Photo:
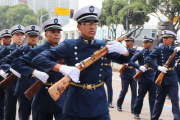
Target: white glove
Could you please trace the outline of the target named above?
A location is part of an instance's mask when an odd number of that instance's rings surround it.
[[[35,69],[33,75],[44,83],[46,83],[48,78],[49,78],[49,75],[44,72],[39,71]]]
[[[121,43],[112,41],[110,42],[106,43],[111,45],[107,45],[108,51],[108,53],[117,52],[117,53],[125,55],[128,51],[127,50]]]
[[[175,64],[175,67],[177,67],[177,61]]]
[[[137,47],[136,51],[137,50],[139,51],[142,50],[144,49],[141,47]]]
[[[5,79],[8,75],[8,73],[6,73],[2,70],[0,70],[0,75]]]
[[[128,66],[128,63],[124,63],[124,65]]]
[[[142,66],[140,66],[139,69],[140,70],[143,72],[147,71],[146,67]]]
[[[71,78],[73,82],[77,83],[79,79],[80,71],[75,67],[63,65],[62,64],[59,70],[59,72],[60,72],[65,75],[67,75]]]
[[[158,70],[164,73],[168,73],[167,72],[168,69],[166,67],[162,66],[158,66]]]
[[[15,69],[10,68],[10,70],[13,74],[19,78],[21,77],[21,74],[14,70]]]
[[[177,52],[180,51],[180,47],[177,47],[173,50],[175,51],[176,49]]]

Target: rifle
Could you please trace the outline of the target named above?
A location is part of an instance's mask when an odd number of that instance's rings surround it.
[[[29,89],[24,92],[26,93],[24,93],[26,97],[30,100],[32,100],[34,96],[40,87],[43,83],[41,80],[39,80],[35,82]],[[63,58],[61,59],[60,59],[58,63],[61,64],[65,61],[64,60]],[[49,75],[52,73],[48,74]]]
[[[17,78],[17,76],[16,76],[13,74],[11,75],[2,81],[0,83],[0,87],[4,90],[12,83],[15,78]]]
[[[125,69],[127,65],[123,65],[119,70],[120,73],[122,74]],[[140,50],[136,50],[134,53],[134,56],[138,51]]]
[[[161,72],[155,82],[157,85],[161,86],[162,81],[165,74],[166,73]],[[169,65],[173,59],[177,52],[178,51],[174,51],[172,55],[170,56],[169,57],[165,65],[163,66],[167,68],[168,68]]]
[[[48,91],[50,95],[55,101],[59,99],[59,98],[69,85],[72,81],[70,77],[68,76],[66,76],[64,77],[48,89]],[[105,47],[104,47],[101,49],[94,52],[91,56],[77,64],[76,63],[76,68],[80,70],[81,71],[83,70],[92,64],[103,56],[108,53],[108,50],[106,45]],[[131,36],[134,31],[140,28],[139,26],[138,28],[127,34],[123,37],[123,38],[115,40],[118,42],[121,42]]]
[[[140,71],[133,77],[136,82],[137,82],[140,77],[141,76],[143,72],[141,71]],[[147,68],[149,67],[148,63],[146,63],[144,67]],[[157,59],[155,58],[153,61],[155,61]]]

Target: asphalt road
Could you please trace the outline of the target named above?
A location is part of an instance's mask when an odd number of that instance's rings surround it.
[[[128,92],[126,95],[124,102],[122,106],[123,111],[121,112],[117,111],[117,101],[121,88],[121,79],[119,77],[119,73],[117,72],[113,72],[113,106],[114,104],[115,108],[109,108],[110,112],[110,114],[111,120],[134,120],[134,116],[135,115],[131,114],[131,109],[130,105],[131,101],[131,93],[130,86]],[[161,113],[160,119],[163,120],[173,120],[172,107],[171,101],[170,99],[166,99],[162,114]],[[142,111],[140,115],[141,120],[150,120],[150,113],[148,99],[148,93],[147,93],[144,99],[144,101]],[[18,113],[17,115],[17,120],[18,120]],[[17,110],[18,112],[18,108],[17,106]],[[106,89],[106,84],[105,87]],[[32,120],[32,118],[30,119]]]

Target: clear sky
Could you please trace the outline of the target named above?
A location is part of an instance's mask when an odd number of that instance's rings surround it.
[[[87,5],[94,5],[100,8],[101,10],[102,5],[102,1],[104,0],[79,0],[79,8],[81,8]]]

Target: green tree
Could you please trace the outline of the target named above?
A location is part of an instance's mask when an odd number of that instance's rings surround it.
[[[11,26],[13,26],[17,24],[21,24],[25,26],[27,26],[27,24],[23,24],[23,22],[22,22],[25,16],[28,15],[29,15],[29,19],[36,17],[36,15],[31,8],[30,10],[27,5],[18,4],[18,5],[10,7],[7,11],[6,13],[7,23],[8,24]],[[31,23],[29,23],[29,25],[34,24],[37,20],[38,19],[33,19],[35,20]]]
[[[43,23],[49,19],[50,18],[49,15],[45,16],[44,16],[42,20],[42,24]],[[42,8],[42,15],[48,14],[49,13],[49,11],[48,11],[44,8]],[[39,20],[41,17],[41,9],[37,11],[37,16]]]
[[[13,26],[18,24],[22,24],[24,26],[33,25],[37,23],[37,16],[33,11],[32,9],[29,9],[27,5],[19,4],[18,5],[12,6],[0,6],[0,12],[1,10],[0,19],[0,30],[5,29],[9,29]]]
[[[107,25],[109,29],[113,34],[114,32],[114,40],[116,37],[116,31],[118,24],[125,24],[126,20],[125,22],[124,16],[129,14],[129,9],[133,9],[135,11],[144,11],[148,8],[143,5],[140,4],[142,3],[136,0],[105,0],[102,2],[102,6],[101,13],[102,13],[99,19],[100,19],[100,26]],[[146,22],[148,22],[149,18],[147,15],[147,13],[135,13],[134,12],[133,17],[130,21],[129,19],[129,25],[130,23],[133,27],[137,27],[138,25],[142,25]],[[135,37],[135,34],[134,35]],[[136,36],[137,38],[137,35]]]
[[[146,8],[147,6],[147,10],[149,13],[153,13],[151,15],[155,16],[156,17],[161,21],[162,21],[158,13],[160,13],[167,17],[168,18],[172,21],[173,21],[174,17],[178,17],[178,20],[174,23],[173,27],[175,28],[173,30],[176,34],[177,32],[180,28],[180,2],[179,0],[147,0],[149,1],[144,0],[140,0],[138,1],[145,4],[143,4]]]
[[[31,17],[31,15],[25,15],[22,21],[22,25],[27,26],[32,25],[36,25],[37,24],[37,20],[36,17]]]

